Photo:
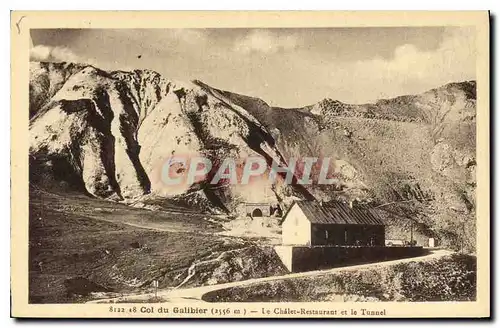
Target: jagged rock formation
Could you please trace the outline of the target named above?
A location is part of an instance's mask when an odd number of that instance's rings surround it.
[[[378,101],[374,104],[352,105],[328,98],[305,108],[289,109],[271,107],[262,100],[217,89],[198,81],[183,83],[170,81],[155,72],[144,70],[106,72],[92,66],[67,63],[33,63],[30,68],[30,182],[48,189],[53,188],[85,192],[98,197],[120,200],[125,199],[175,197],[189,200],[191,194],[199,201],[203,197],[214,206],[230,212],[241,202],[261,201],[290,203],[294,198],[315,198],[328,200],[334,198],[357,199],[377,205],[392,203],[396,205],[383,208],[387,222],[406,231],[411,222],[401,216],[418,222],[424,236],[435,235],[451,240],[466,235],[472,241],[475,204],[475,142],[476,86],[474,81],[448,84],[419,95],[411,95]],[[220,163],[226,157],[240,159],[258,155],[286,166],[289,157],[333,157],[334,171],[341,181],[334,185],[286,186],[279,179],[275,184],[263,179],[248,185],[231,185],[211,186],[204,180],[192,184],[166,185],[162,179],[165,161],[173,155],[187,157],[204,156]],[[180,172],[185,171],[186,167],[174,166]]]
[[[200,82],[182,84],[169,81],[152,71],[106,72],[90,66],[49,63],[31,63],[32,78],[30,82],[31,105],[30,110],[30,151],[32,163],[32,181],[46,186],[53,185],[58,188],[61,183],[68,187],[75,186],[95,196],[114,199],[135,198],[147,194],[162,197],[177,196],[204,188],[203,183],[195,185],[166,185],[162,178],[165,163],[172,155],[185,157],[204,156],[214,159],[221,159],[224,155],[238,159],[259,154],[269,159],[282,160],[273,139],[262,125],[242,108],[228,103]],[[275,185],[263,184],[256,193],[245,190],[256,186],[227,186],[216,191],[204,189],[207,196],[223,207],[237,196],[244,201],[261,200],[266,197],[276,202]]]

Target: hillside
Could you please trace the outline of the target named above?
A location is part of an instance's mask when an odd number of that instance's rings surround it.
[[[341,173],[343,183],[333,188],[326,186],[313,186],[309,189],[315,197],[327,200],[331,198],[357,199],[375,205],[392,204],[380,207],[380,213],[386,220],[389,235],[393,238],[408,238],[411,224],[416,229],[423,244],[425,237],[432,236],[453,247],[473,249],[475,242],[475,145],[476,85],[474,81],[458,83],[451,83],[419,95],[405,96],[379,101],[375,104],[351,105],[328,99],[304,108],[288,109],[269,107],[265,102],[245,96],[221,91],[231,101],[245,108],[271,131],[282,154],[286,157],[324,156],[336,158],[336,171]]]
[[[386,301],[409,302],[464,301],[474,301],[476,297],[476,259],[473,255],[453,254],[436,259],[422,260],[415,260],[410,262],[352,270],[347,270],[319,276],[308,276],[262,282],[212,291],[203,295],[203,300],[210,302],[382,302]]]
[[[155,212],[97,199],[93,199],[80,195],[60,195],[34,189],[30,194],[29,237],[29,299],[31,303],[75,303],[110,295],[119,295],[126,293],[146,292],[152,290],[152,280],[157,280],[160,288],[165,289],[209,285],[284,274],[286,270],[271,247],[261,245],[255,241],[216,235],[221,227],[208,221],[204,216],[186,211]]]
[[[475,240],[475,121],[476,105],[475,82],[452,83],[418,95],[410,95],[363,105],[350,105],[328,98],[305,108],[288,109],[271,107],[263,100],[217,89],[198,81],[183,83],[172,81],[153,71],[143,70],[107,72],[91,66],[66,63],[44,63],[32,62],[30,68],[30,182],[43,189],[85,194],[110,200],[159,205],[166,201],[176,201],[207,210],[236,213],[243,202],[264,201],[288,206],[294,199],[355,199],[377,206],[392,203],[379,208],[391,235],[407,237],[410,225],[414,227],[416,235],[424,240],[430,236],[438,237],[442,244],[474,250]],[[183,157],[206,156],[219,163],[228,156],[239,160],[258,155],[285,165],[290,158],[329,157],[334,158],[334,171],[340,178],[338,185],[284,185],[280,179],[274,184],[263,178],[248,185],[211,185],[205,180],[192,184],[166,185],[161,178],[165,161],[173,155]],[[184,172],[186,168],[176,167],[178,173]]]

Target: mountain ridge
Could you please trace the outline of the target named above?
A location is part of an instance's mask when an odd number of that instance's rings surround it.
[[[329,99],[301,108],[282,108],[269,106],[264,100],[214,88],[198,80],[185,83],[172,81],[151,70],[116,71],[106,72],[90,65],[67,63],[47,63],[31,62],[30,70],[30,181],[43,188],[87,193],[96,197],[123,201],[142,199],[149,201],[176,198],[202,208],[219,208],[229,213],[237,213],[244,203],[253,201],[277,203],[287,206],[296,199],[356,199],[378,206],[396,201],[390,213],[385,213],[388,222],[399,221],[395,226],[404,230],[407,225],[399,222],[402,216],[414,216],[422,225],[421,232],[428,235],[438,226],[436,234],[447,240],[456,235],[462,223],[454,222],[458,210],[462,221],[472,228],[475,204],[475,145],[476,85],[474,81],[450,83],[419,94],[380,100],[372,104],[353,105]],[[332,186],[309,185],[285,185],[280,179],[274,184],[262,178],[249,186],[227,185],[211,186],[203,181],[195,185],[166,186],[161,178],[163,164],[171,156],[205,156],[218,163],[227,157],[242,159],[252,156],[263,156],[269,164],[272,160],[286,167],[289,158],[326,157],[334,159],[333,171],[343,177],[340,184]]]

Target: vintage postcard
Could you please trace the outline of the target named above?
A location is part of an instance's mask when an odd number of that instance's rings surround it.
[[[124,318],[297,318],[490,317],[489,110],[489,13],[485,12],[12,12],[12,109],[12,203],[11,310],[13,317]]]

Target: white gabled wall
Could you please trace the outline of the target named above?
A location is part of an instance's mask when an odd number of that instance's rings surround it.
[[[311,241],[311,226],[310,222],[305,215],[301,209],[297,204],[294,204],[288,213],[284,220],[282,224],[282,241],[283,245],[310,245]]]

